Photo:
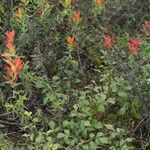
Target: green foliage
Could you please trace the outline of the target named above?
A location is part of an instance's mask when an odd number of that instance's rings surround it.
[[[140,149],[142,147],[149,149],[148,143],[150,136],[148,127],[149,123],[148,117],[150,104],[150,93],[149,89],[150,85],[150,58],[149,29],[144,29],[144,22],[149,21],[148,10],[148,2],[137,0],[130,2],[127,0],[116,0],[112,1],[108,0],[101,5],[95,0],[78,1],[78,0],[67,1],[63,0],[59,1],[49,0],[20,0],[8,2],[4,1],[0,2],[0,53],[7,51],[5,35],[6,31],[14,29],[16,32],[15,42],[17,54],[24,60],[24,68],[20,74],[16,86],[11,86],[5,82],[4,78],[0,78],[0,126],[2,126],[0,137],[0,149],[20,149],[39,150],[37,149],[50,150],[64,149],[69,150],[95,150],[99,149],[124,150]],[[134,54],[129,48],[131,38],[141,38],[141,43],[136,48],[138,54]],[[8,68],[5,71],[5,61],[0,58],[1,77],[5,72],[12,73]],[[7,131],[9,140],[14,142],[9,142],[4,136]],[[105,37],[113,38],[105,41]],[[78,18],[74,18],[75,11]],[[72,39],[68,41],[68,37],[72,37]]]
[[[37,133],[31,134],[27,135],[29,134],[25,134],[24,137],[28,138],[27,139],[30,143],[31,144],[27,146],[27,149],[32,150],[36,149],[51,150],[56,150],[60,147],[59,144],[57,144],[53,143],[51,138],[50,136],[50,132],[45,132],[47,133],[43,132],[37,131]]]
[[[7,140],[1,132],[0,134],[0,149],[3,150],[7,150],[5,149],[10,150],[14,149],[13,148],[13,147],[10,141]]]

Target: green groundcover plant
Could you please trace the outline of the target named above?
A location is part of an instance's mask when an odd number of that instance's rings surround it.
[[[26,0],[1,0],[0,5],[0,89],[0,149],[9,150],[15,149],[28,150],[128,150],[141,149],[143,150],[150,149],[150,42],[150,18],[149,14],[150,10],[148,0],[136,0],[132,1],[126,0]]]

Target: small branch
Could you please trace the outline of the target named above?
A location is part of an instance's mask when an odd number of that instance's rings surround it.
[[[19,123],[8,122],[6,121],[0,120],[0,123],[5,124],[12,125],[16,125],[21,126],[21,124]]]
[[[145,118],[141,120],[135,128],[130,130],[128,133],[128,134],[131,133],[131,135],[136,131],[143,122]]]
[[[6,113],[0,114],[0,117],[7,115],[12,114],[12,112],[10,112]]]
[[[97,136],[96,138],[96,136],[81,143],[84,144],[89,143],[89,142],[98,138],[105,137],[111,134],[104,134],[106,135]]]

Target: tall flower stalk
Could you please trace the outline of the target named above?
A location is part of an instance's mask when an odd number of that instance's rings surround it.
[[[3,59],[5,62],[6,63],[4,69],[5,67],[6,74],[4,75],[2,75],[5,80],[12,85],[15,85],[18,80],[19,76],[19,74],[23,69],[24,64],[22,59],[17,55],[16,54],[16,47],[14,43],[15,38],[15,34],[16,34],[14,30],[10,31],[7,31],[5,34],[5,38],[4,43],[7,49],[7,50],[4,51],[1,55]]]

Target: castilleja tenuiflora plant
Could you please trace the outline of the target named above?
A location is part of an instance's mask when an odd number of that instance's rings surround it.
[[[15,38],[15,36],[16,32],[13,30],[9,31],[8,30],[5,34],[5,36],[4,43],[7,49],[1,54],[2,57],[5,62],[5,64],[4,68],[6,72],[4,76],[4,74],[2,75],[6,82],[12,85],[13,86],[18,84],[15,83],[17,83],[19,78],[19,74],[23,69],[24,64],[22,59],[16,54],[16,46],[14,42]]]
[[[140,53],[140,48],[139,48],[141,41],[141,39],[140,38],[136,39],[135,38],[131,38],[129,43],[128,44],[129,53],[132,55],[138,55],[139,51]]]

